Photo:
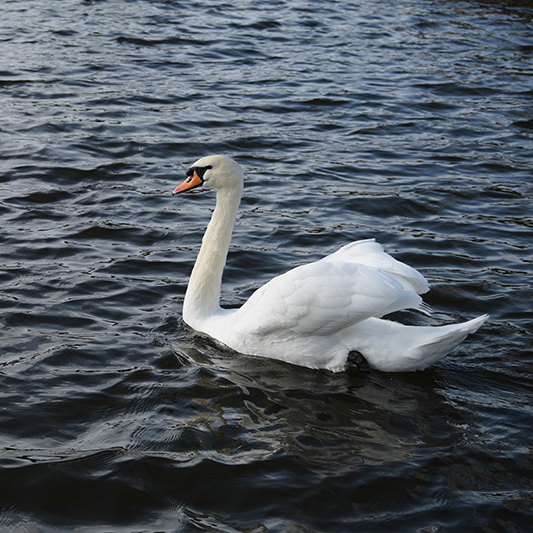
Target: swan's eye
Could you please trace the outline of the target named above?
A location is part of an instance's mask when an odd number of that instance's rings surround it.
[[[203,167],[192,167],[187,171],[187,175],[188,177],[187,182],[190,182],[193,178],[195,172],[202,181],[204,180],[204,176],[207,170],[214,168],[210,165],[207,166]]]

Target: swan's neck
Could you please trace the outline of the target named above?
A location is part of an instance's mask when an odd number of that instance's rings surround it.
[[[201,248],[191,274],[184,301],[183,314],[184,321],[195,329],[202,330],[201,323],[207,318],[217,313],[220,309],[219,305],[222,276],[228,252],[236,216],[242,193],[242,189],[217,190],[216,206],[203,238]]]

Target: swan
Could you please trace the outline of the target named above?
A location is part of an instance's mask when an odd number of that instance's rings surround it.
[[[476,331],[489,317],[485,315],[463,323],[433,327],[405,325],[381,318],[395,311],[423,306],[420,294],[429,291],[429,284],[418,271],[394,259],[373,239],[356,241],[317,261],[297,267],[272,279],[254,292],[239,309],[225,309],[220,307],[221,282],[234,225],[243,190],[243,169],[232,159],[221,154],[200,158],[188,171],[185,181],[173,190],[173,196],[202,186],[216,188],[216,206],[204,235],[201,247],[192,271],[183,304],[183,321],[191,327],[242,354],[267,357],[314,369],[327,369],[334,372],[344,371],[352,358],[361,367],[390,372],[404,372],[424,369],[454,349],[468,334]]]

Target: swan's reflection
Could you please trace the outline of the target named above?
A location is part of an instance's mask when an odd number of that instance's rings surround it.
[[[219,437],[232,433],[240,435],[232,445],[226,438],[222,439],[228,447],[225,451],[235,460],[239,445],[249,461],[251,452],[262,456],[282,452],[320,463],[373,464],[404,460],[428,448],[448,446],[459,436],[449,420],[451,406],[446,404],[435,383],[435,374],[433,370],[411,375],[388,375],[374,372],[364,373],[354,368],[343,373],[312,370],[268,359],[244,356],[222,349],[207,338],[195,336],[193,343],[185,342],[173,346],[176,357],[182,362],[202,369],[195,382],[202,394],[193,400],[196,405],[195,415],[186,422],[191,426],[208,428]]]

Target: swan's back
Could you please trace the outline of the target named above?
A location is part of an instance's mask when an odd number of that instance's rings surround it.
[[[395,260],[383,251],[382,247],[373,240],[353,242],[319,261],[297,267],[273,279],[255,292],[240,310],[236,327],[240,335],[267,336],[275,332],[279,335],[331,335],[356,323],[371,317],[380,317],[398,310],[417,307],[423,302],[417,293],[428,290],[427,282],[417,271]]]

